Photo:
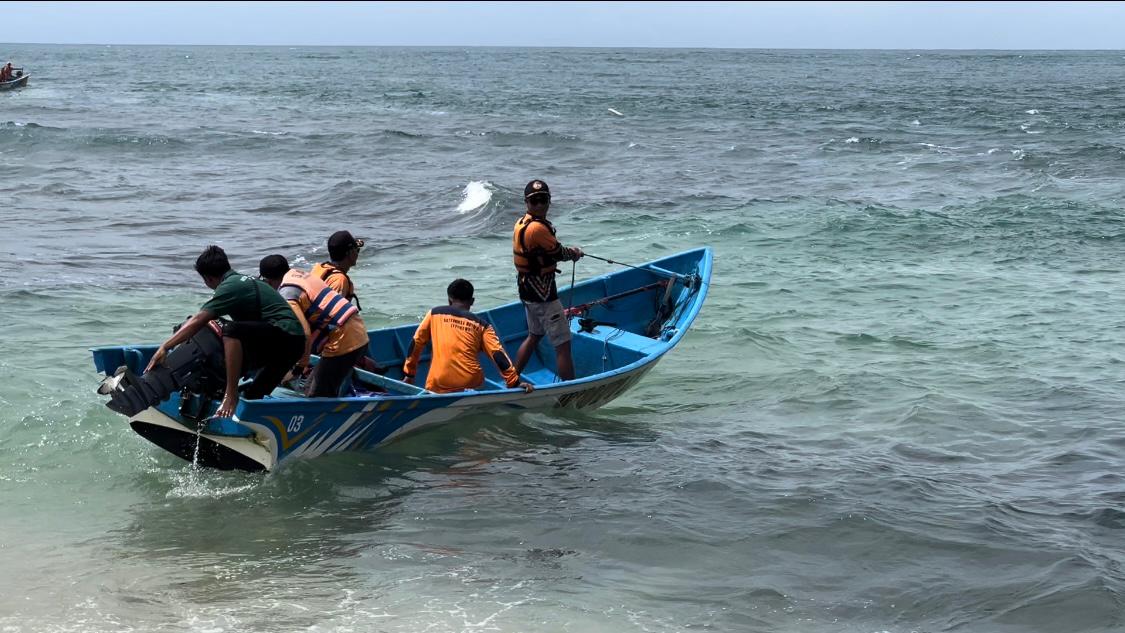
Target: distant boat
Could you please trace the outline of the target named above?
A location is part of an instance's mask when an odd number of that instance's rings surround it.
[[[0,82],[0,91],[9,90],[25,87],[30,79],[30,74],[22,74],[22,70],[17,70],[20,74],[11,80],[2,82]]]
[[[476,391],[436,394],[397,379],[417,324],[370,331],[369,354],[396,376],[382,376],[355,369],[360,381],[384,391],[359,397],[308,398],[279,386],[271,398],[239,401],[233,419],[211,419],[221,394],[195,394],[170,382],[163,390],[171,396],[148,408],[125,413],[117,400],[126,392],[152,391],[161,378],[138,378],[156,349],[155,345],[112,346],[92,349],[96,368],[107,375],[99,394],[112,395],[110,407],[129,416],[132,428],[143,437],[181,458],[209,467],[253,471],[272,470],[293,459],[329,453],[373,448],[403,435],[450,422],[463,415],[493,408],[512,410],[557,408],[592,409],[611,401],[632,386],[682,339],[702,306],[711,276],[712,256],[710,248],[701,248],[658,259],[645,265],[593,278],[558,292],[574,318],[571,324],[576,380],[560,381],[554,371],[553,350],[542,344],[521,376],[537,386],[533,394],[507,388],[490,363],[484,363],[486,383]],[[476,314],[495,326],[506,348],[513,353],[527,334],[524,306],[518,301]],[[431,355],[423,354],[417,380],[424,385]],[[200,347],[200,354],[222,353],[222,343],[212,335],[209,352]],[[216,371],[221,386],[222,368]]]

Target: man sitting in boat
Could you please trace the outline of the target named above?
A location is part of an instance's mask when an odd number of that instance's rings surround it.
[[[238,402],[238,382],[244,370],[260,370],[242,394],[248,399],[258,399],[272,392],[304,353],[306,338],[300,322],[289,305],[274,288],[255,278],[239,274],[232,270],[225,252],[219,246],[211,245],[198,257],[195,266],[205,285],[215,291],[212,298],[171,337],[158,347],[145,371],[161,363],[169,350],[189,339],[209,322],[220,316],[228,316],[233,320],[224,325],[223,338],[226,373],[226,385],[223,398],[215,417],[231,417]]]
[[[8,81],[13,78],[13,67],[11,62],[8,62],[0,71],[0,82]]]
[[[288,301],[306,333],[307,341],[304,355],[298,364],[300,369],[308,366],[310,353],[320,354],[320,358],[311,375],[305,394],[311,397],[338,397],[342,386],[352,370],[367,353],[369,339],[365,325],[355,306],[317,277],[307,272],[291,268],[283,255],[275,254],[261,259],[259,268],[261,277]]]
[[[499,370],[509,388],[521,387],[526,393],[534,390],[529,382],[522,382],[492,327],[470,311],[474,300],[474,287],[467,280],[457,279],[447,287],[448,305],[431,308],[416,330],[403,369],[405,382],[411,383],[418,370],[420,355],[428,343],[433,342],[433,352],[425,388],[435,393],[449,393],[478,388],[484,383],[484,375],[478,359],[478,353],[485,352]]]
[[[513,233],[514,264],[518,272],[517,283],[520,298],[524,305],[529,334],[518,350],[515,370],[522,373],[544,334],[555,349],[557,366],[556,373],[563,381],[575,378],[570,342],[571,338],[570,326],[558,297],[555,278],[558,261],[576,261],[583,256],[582,248],[562,246],[555,236],[555,228],[546,218],[552,198],[547,183],[534,179],[525,186],[526,214],[516,222]]]

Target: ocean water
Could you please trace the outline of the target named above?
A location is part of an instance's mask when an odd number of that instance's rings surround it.
[[[650,632],[739,631],[794,633],[1125,631],[1125,304],[1121,284],[1125,243],[1125,53],[1032,52],[138,47],[20,46],[4,52],[33,75],[28,88],[0,96],[0,399],[0,631]],[[531,177],[550,183],[560,238],[600,256],[636,263],[706,244],[716,252],[712,292],[690,334],[635,389],[600,411],[478,417],[368,453],[323,457],[266,476],[200,471],[148,444],[102,404],[89,346],[160,340],[209,296],[191,265],[206,244],[222,244],[242,271],[276,251],[303,265],[324,258],[326,235],[345,228],[369,241],[355,274],[371,328],[416,321],[458,275],[474,281],[482,308],[515,298],[509,235]],[[579,279],[613,269],[589,258],[576,265]]]

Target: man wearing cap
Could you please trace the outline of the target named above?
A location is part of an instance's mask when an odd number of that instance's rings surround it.
[[[519,348],[515,364],[516,373],[522,372],[542,337],[546,336],[555,349],[558,375],[562,380],[572,380],[575,376],[570,344],[571,336],[569,324],[559,300],[555,279],[558,261],[576,261],[584,255],[580,247],[564,247],[555,237],[555,227],[546,219],[551,199],[550,190],[545,182],[537,179],[529,182],[525,187],[526,214],[515,224],[513,234],[513,251],[520,299],[524,303],[528,327],[528,335]]]
[[[362,309],[356,295],[354,285],[347,272],[357,264],[359,251],[364,247],[364,241],[356,239],[347,231],[342,230],[334,233],[330,236],[327,243],[330,261],[319,263],[313,267],[311,274],[321,279],[330,287],[342,295],[358,309]]]
[[[328,239],[328,248],[330,261],[316,264],[309,274],[321,279],[331,288],[343,296],[359,310],[363,310],[354,287],[354,283],[346,273],[357,264],[359,251],[364,247],[364,241],[353,237],[348,231],[341,230],[334,233]],[[365,355],[359,359],[357,366],[368,371],[382,374],[387,370],[380,366],[369,357]]]
[[[225,253],[219,246],[211,245],[198,257],[195,266],[205,285],[215,291],[212,298],[157,349],[145,371],[162,362],[167,352],[192,337],[209,322],[221,316],[227,315],[233,320],[222,327],[227,381],[223,399],[216,413],[216,417],[231,417],[238,402],[238,382],[244,370],[261,369],[242,395],[248,399],[257,399],[270,394],[305,351],[306,337],[298,319],[290,307],[277,291],[262,281],[233,271]]]
[[[319,278],[301,270],[291,269],[285,257],[275,253],[264,258],[259,263],[260,276],[288,301],[305,332],[308,340],[304,355],[298,363],[300,369],[308,366],[310,354],[318,354],[320,358],[311,375],[306,392],[309,397],[338,397],[342,386],[354,367],[367,353],[369,337],[357,308]]]

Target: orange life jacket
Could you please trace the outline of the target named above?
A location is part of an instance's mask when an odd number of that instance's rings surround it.
[[[312,274],[327,282],[329,278],[335,275],[339,275],[343,277],[344,281],[342,295],[349,301],[354,304],[357,310],[363,310],[355,293],[354,288],[354,284],[347,274],[329,262],[323,262],[315,265],[312,270]]]
[[[514,225],[513,236],[513,259],[516,269],[521,273],[539,276],[553,274],[558,270],[556,265],[562,251],[557,244],[553,251],[545,249],[540,246],[528,246],[526,235],[529,228],[536,222],[543,223],[554,237],[556,230],[551,223],[545,219],[526,214]]]
[[[297,269],[290,269],[286,274],[278,291],[287,301],[297,301],[303,292],[310,301],[304,315],[312,333],[311,349],[313,353],[318,353],[327,340],[329,334],[334,330],[344,325],[350,318],[358,313],[358,309],[342,295],[334,290],[318,277]]]

